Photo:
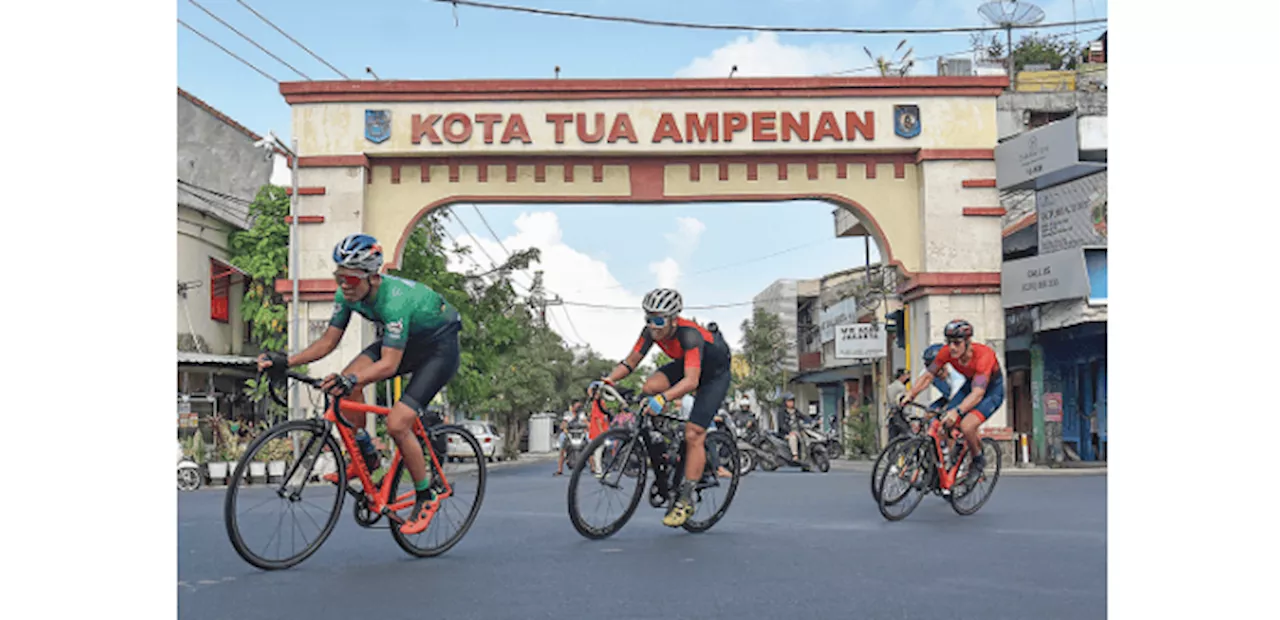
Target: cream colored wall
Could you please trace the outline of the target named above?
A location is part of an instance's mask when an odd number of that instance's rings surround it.
[[[962,188],[964,180],[995,178],[995,165],[993,161],[926,161],[919,164],[921,169],[918,213],[923,225],[924,258],[921,270],[927,272],[1000,272],[1002,255],[1000,218],[987,216],[964,216],[964,207],[1000,207],[997,190],[993,188]]]
[[[177,278],[179,282],[200,282],[199,288],[188,288],[185,298],[178,294],[176,308],[177,334],[192,333],[200,335],[208,349],[201,352],[219,354],[239,354],[243,347],[243,321],[239,308],[242,298],[241,286],[238,281],[233,283],[229,292],[229,323],[222,323],[211,319],[210,297],[211,291],[210,257],[228,263],[227,240],[230,226],[224,222],[187,207],[177,205]]]
[[[652,99],[576,101],[376,102],[294,104],[293,109],[294,134],[299,138],[299,151],[308,155],[340,155],[366,153],[372,156],[399,155],[516,154],[674,154],[748,152],[807,152],[830,151],[834,145],[842,152],[866,152],[890,150],[992,148],[997,140],[995,97],[911,97],[911,103],[919,106],[923,131],[917,138],[898,138],[893,132],[893,106],[904,102],[901,97],[816,98]],[[810,131],[815,131],[821,112],[832,111],[843,134],[846,127],[845,112],[874,112],[874,140],[864,140],[859,133],[854,141],[790,142],[752,142],[750,125],[730,142],[702,143],[651,142],[662,112],[672,112],[682,135],[685,131],[684,114],[724,113],[732,111],[751,112],[810,113]],[[578,139],[574,125],[566,125],[564,144],[555,143],[554,125],[546,120],[547,113],[584,113],[594,129],[594,113],[604,113],[606,137],[614,118],[624,111],[630,117],[638,142],[584,143]],[[473,121],[472,135],[466,143],[454,144],[443,139],[443,119],[434,126],[443,144],[412,143],[412,116],[467,114]],[[385,142],[375,145],[364,138],[365,110],[390,110],[391,134]],[[501,144],[499,140],[511,114],[521,113],[532,142]],[[473,122],[476,113],[502,114],[504,121],[495,128],[493,144],[485,144],[480,124]],[[773,125],[780,136],[780,119]]]

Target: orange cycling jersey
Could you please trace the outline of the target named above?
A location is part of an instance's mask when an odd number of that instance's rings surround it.
[[[729,367],[729,349],[722,339],[717,339],[715,334],[694,322],[683,318],[677,318],[675,332],[670,339],[655,341],[661,350],[675,361],[683,361],[684,369],[700,368],[704,377]],[[642,332],[632,351],[644,357],[655,342],[647,328],[642,328]]]
[[[993,349],[984,344],[972,343],[972,355],[968,364],[962,364],[956,359],[952,357],[950,347],[943,347],[929,367],[929,373],[936,373],[943,365],[950,363],[955,370],[971,380],[974,387],[985,388],[991,380],[998,378],[1000,369],[997,357]]]

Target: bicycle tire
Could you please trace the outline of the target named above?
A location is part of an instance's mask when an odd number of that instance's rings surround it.
[[[618,452],[623,454],[629,449],[638,456],[637,485],[628,506],[620,517],[612,523],[598,528],[591,526],[584,521],[579,510],[576,491],[584,470],[589,462],[588,458],[581,459],[573,468],[568,486],[568,513],[573,526],[582,536],[594,540],[599,540],[610,537],[622,528],[634,514],[646,487],[648,467],[648,456],[645,452],[636,431],[625,428],[619,428],[606,431],[588,444],[584,452],[587,455],[594,454],[607,440],[614,439],[620,440]]]
[[[896,472],[891,468],[886,467],[881,475],[877,505],[882,516],[888,521],[899,521],[910,515],[921,502],[928,489],[919,489],[914,486],[922,480],[927,481],[931,478],[930,467],[926,450],[933,446],[927,439],[917,437],[898,444],[897,449],[907,456],[904,468]],[[908,484],[903,493],[893,498],[887,498],[883,492],[885,483],[891,473],[898,477],[903,472],[914,472],[906,477]],[[890,512],[889,507],[905,506],[901,513]],[[910,497],[914,491],[914,498]]]
[[[320,536],[300,553],[280,560],[269,560],[249,550],[239,530],[235,511],[239,490],[251,463],[259,450],[276,435],[285,435],[296,430],[309,432],[321,438],[321,450],[327,446],[334,458],[340,476],[347,469],[339,444],[332,434],[327,432],[324,424],[308,420],[295,420],[274,426],[251,442],[228,481],[228,485],[224,501],[224,521],[231,544],[241,558],[253,566],[265,570],[277,570],[289,568],[303,561],[315,553],[331,534],[340,515],[346,492],[342,487],[337,488],[334,505],[326,522],[321,528]],[[314,467],[317,458],[309,467]],[[308,469],[306,480],[311,475]]]
[[[972,508],[962,508],[958,503],[968,497],[976,489],[967,489],[965,493],[960,495],[952,494],[948,499],[954,511],[961,516],[969,516],[977,512],[990,498],[993,493],[1001,471],[1001,451],[998,443],[991,438],[985,437],[980,440],[984,447],[983,454],[987,454],[987,445],[996,453],[994,461],[995,467],[994,475],[989,472],[990,460],[987,465],[988,471],[984,471],[984,477],[989,478],[990,484],[985,486],[985,493]]]
[[[423,558],[439,556],[452,548],[465,536],[476,519],[485,495],[487,476],[486,460],[479,442],[470,431],[460,425],[440,425],[428,429],[427,434],[433,446],[439,438],[449,434],[455,434],[461,437],[470,447],[472,454],[461,458],[461,463],[466,464],[469,458],[474,458],[477,468],[477,488],[475,501],[457,532],[437,546],[421,547],[409,539],[427,535],[445,508],[445,503],[453,497],[442,499],[441,504],[427,529],[420,533],[412,535],[403,534],[400,530],[400,525],[393,522],[389,528],[396,543],[407,553],[413,556]],[[402,458],[397,468],[391,488],[390,497],[394,498],[399,495],[399,487],[406,478],[406,467]],[[445,455],[436,454],[436,458],[442,466],[446,463],[447,449]],[[428,461],[428,468],[432,466]]]
[[[881,466],[886,463],[886,456],[894,447],[910,438],[906,436],[901,436],[892,440],[881,452],[878,456],[873,466],[870,484],[872,498],[879,502],[879,492],[880,474],[882,473]]]
[[[730,474],[728,492],[723,505],[705,521],[695,521],[692,516],[681,526],[690,533],[698,533],[705,532],[721,520],[731,504],[736,492],[740,476],[737,472],[739,465],[740,454],[733,438],[724,431],[709,431],[706,436],[704,446],[713,443],[718,443],[729,448],[730,463],[717,463],[717,467],[724,467]],[[708,458],[704,467],[704,471],[712,467],[712,460]],[[709,473],[713,476],[718,476],[718,471],[712,469]]]

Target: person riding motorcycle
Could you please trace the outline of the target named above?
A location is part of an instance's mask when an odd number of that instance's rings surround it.
[[[812,423],[811,417],[796,408],[795,398],[794,394],[788,392],[783,395],[784,409],[778,417],[778,430],[776,434],[779,438],[785,437],[790,448],[793,460],[800,461],[799,447],[804,444],[804,439],[801,434],[803,430],[803,426],[807,426]]]

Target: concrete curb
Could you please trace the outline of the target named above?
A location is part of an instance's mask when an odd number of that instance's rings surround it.
[[[1040,466],[1025,467],[1010,465],[1004,465],[1001,471],[1001,476],[1019,477],[1024,476],[1106,476],[1108,467],[1068,468],[1052,468]],[[868,460],[849,461],[839,459],[831,461],[831,470],[836,471],[853,471],[861,473],[870,473],[874,465],[874,461]]]

